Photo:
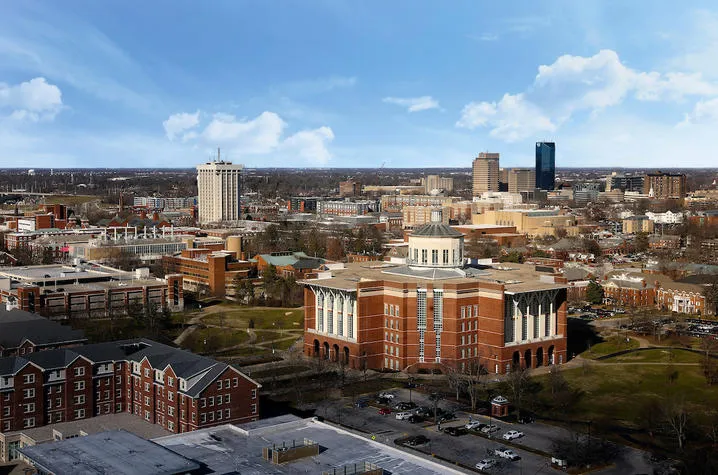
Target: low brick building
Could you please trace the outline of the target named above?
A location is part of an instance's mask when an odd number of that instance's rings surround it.
[[[229,365],[146,339],[135,339],[44,351],[22,356],[0,358],[0,433],[61,422],[84,419],[105,414],[128,412],[147,421],[161,426],[171,432],[185,432],[227,423],[237,424],[257,420],[259,416],[259,384]]]
[[[223,250],[211,250],[206,248],[184,249],[179,255],[163,257],[163,265],[165,272],[172,274],[178,274],[182,276],[185,290],[201,292],[205,289],[212,296],[221,298],[234,294],[235,280],[248,278],[253,265],[248,261],[238,259],[239,252]]]
[[[627,307],[643,308],[655,306],[655,297],[658,286],[658,282],[653,279],[649,276],[622,274],[616,274],[605,279],[601,284],[604,290],[604,298],[606,302],[616,305]]]
[[[181,275],[167,275],[164,279],[150,278],[147,268],[138,269],[134,272],[125,272],[110,267],[87,263],[82,263],[77,265],[47,265],[0,268],[0,299],[9,307],[37,313],[52,318],[66,318],[72,316],[92,317],[123,314],[133,307],[147,309],[181,311],[184,307]]]

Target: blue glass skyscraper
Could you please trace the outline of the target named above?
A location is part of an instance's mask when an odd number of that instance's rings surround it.
[[[536,188],[544,190],[554,190],[555,186],[555,143],[551,142],[537,142],[535,154],[536,160]]]

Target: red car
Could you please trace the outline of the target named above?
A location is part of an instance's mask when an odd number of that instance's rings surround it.
[[[379,414],[382,415],[387,415],[392,413],[391,409],[387,408],[382,408],[379,410]]]

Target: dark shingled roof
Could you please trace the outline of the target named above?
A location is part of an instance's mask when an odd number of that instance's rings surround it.
[[[434,237],[461,237],[463,234],[447,225],[439,223],[429,223],[419,227],[412,232],[411,236]]]
[[[19,347],[23,341],[28,340],[37,346],[42,346],[60,343],[82,343],[86,341],[84,334],[81,330],[75,330],[35,314],[19,310],[10,310],[0,309],[0,348],[10,349]]]

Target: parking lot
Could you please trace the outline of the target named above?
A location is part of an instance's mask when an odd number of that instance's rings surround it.
[[[421,452],[455,462],[471,469],[481,460],[489,457],[499,459],[498,465],[484,472],[489,473],[529,473],[534,474],[565,473],[550,466],[550,458],[533,451],[549,453],[554,440],[570,440],[571,434],[567,429],[539,423],[523,424],[513,424],[480,415],[471,415],[472,420],[498,425],[499,430],[487,437],[472,433],[459,436],[452,436],[440,431],[431,417],[420,423],[411,423],[406,420],[399,420],[395,418],[396,411],[383,416],[376,405],[357,407],[349,397],[336,401],[324,401],[318,405],[317,414],[362,432],[380,442],[394,446],[395,440],[420,435],[428,437],[428,443],[414,447]],[[644,452],[626,447],[624,453],[614,466],[593,473],[626,475],[653,472]],[[456,403],[449,399],[438,402],[438,407],[455,413],[456,419],[441,424],[441,428],[463,426],[469,421],[469,414],[461,411]],[[513,449],[521,458],[516,461],[503,460],[490,453],[499,446]],[[427,394],[412,390],[411,400],[419,406],[433,407]],[[396,396],[392,399],[392,405],[402,401],[409,401],[409,391],[403,388],[389,391]],[[509,430],[523,431],[525,435],[508,443],[502,439],[502,435]]]

